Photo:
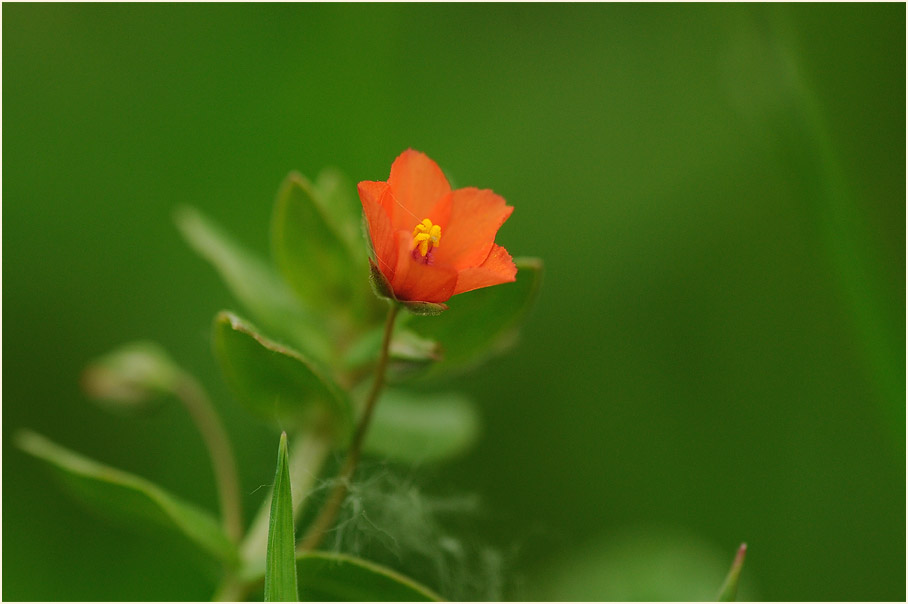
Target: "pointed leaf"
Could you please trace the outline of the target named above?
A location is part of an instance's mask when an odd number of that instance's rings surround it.
[[[282,427],[292,425],[308,429],[324,430],[344,440],[351,430],[352,416],[350,404],[345,395],[322,370],[297,351],[277,343],[260,334],[254,326],[233,314],[223,311],[216,316],[213,328],[214,350],[226,380],[240,401],[251,412]]]
[[[297,563],[300,591],[300,599],[304,601],[358,601],[362,602],[391,601],[411,602],[420,601],[441,601],[440,597],[429,589],[390,569],[364,560],[345,555],[315,552],[298,555]]]
[[[466,451],[475,441],[479,432],[479,421],[475,407],[470,399],[458,393],[439,393],[417,394],[399,390],[387,389],[383,393],[375,409],[370,428],[364,444],[364,450],[404,462],[434,462],[454,457]]]
[[[237,299],[270,333],[287,336],[294,344],[309,355],[319,359],[326,359],[330,347],[327,337],[312,314],[306,311],[287,286],[273,269],[256,255],[237,244],[212,221],[193,208],[181,208],[175,215],[176,223],[184,237],[197,253],[212,264],[221,276],[230,291]]]
[[[264,594],[266,602],[275,602],[298,601],[295,556],[295,537],[293,523],[293,513],[286,432],[282,432],[280,440],[278,459],[274,482],[266,556],[266,564]]]
[[[747,549],[746,543],[742,543],[738,550],[730,570],[720,590],[718,601],[734,601],[736,598],[739,578],[743,565]]]
[[[397,300],[390,284],[375,262],[370,257],[369,261],[370,269],[370,281],[374,294],[381,299],[386,299],[405,308],[414,315],[419,316],[435,316],[439,315],[448,309],[447,304],[418,301]]]
[[[171,494],[147,480],[92,460],[56,444],[42,436],[30,431],[23,431],[16,435],[16,442],[22,450],[50,464],[68,486],[84,500],[108,513],[130,521],[141,520],[172,530],[186,537],[197,546],[214,557],[232,564],[237,560],[236,548],[222,531],[217,521],[207,512]]]
[[[346,307],[365,276],[365,263],[355,265],[348,246],[344,243],[332,222],[328,220],[311,183],[297,172],[291,172],[282,185],[275,204],[271,229],[272,252],[276,265],[288,283],[292,286],[298,297],[312,307],[331,308],[342,305]]]
[[[514,260],[518,268],[516,282],[502,284],[469,292],[455,296],[448,301],[449,309],[440,316],[431,318],[414,317],[408,324],[415,332],[439,342],[443,350],[443,359],[433,367],[429,374],[433,376],[443,372],[453,372],[470,368],[489,356],[505,349],[515,340],[520,324],[537,297],[542,277],[542,261],[534,258],[518,258]]]

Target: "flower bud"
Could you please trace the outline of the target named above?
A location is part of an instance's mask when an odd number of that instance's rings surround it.
[[[152,342],[135,342],[124,345],[89,364],[82,376],[82,387],[88,396],[104,406],[118,410],[132,412],[143,411],[161,402],[165,395],[172,393],[179,379],[180,370],[160,346]]]

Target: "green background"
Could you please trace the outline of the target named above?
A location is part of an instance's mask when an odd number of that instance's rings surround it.
[[[903,600],[905,596],[905,5],[49,5],[3,4],[3,599],[206,599],[215,579],[199,576],[191,555],[160,536],[106,521],[67,497],[38,463],[12,447],[14,430],[27,426],[94,458],[139,473],[211,509],[216,503],[205,452],[188,420],[175,405],[139,422],[109,415],[85,401],[77,382],[86,362],[125,341],[153,337],[205,382],[223,409],[240,457],[246,505],[252,511],[272,476],[276,433],[247,419],[225,389],[210,351],[209,324],[216,310],[236,307],[210,267],[193,255],[172,225],[172,210],[183,203],[198,206],[255,250],[265,253],[273,196],[291,168],[313,176],[325,165],[337,165],[355,180],[385,180],[392,160],[408,146],[427,152],[459,186],[493,187],[516,208],[497,239],[514,254],[540,256],[546,264],[544,289],[517,348],[457,383],[480,402],[485,431],[477,447],[464,458],[429,472],[427,491],[478,494],[483,512],[471,525],[506,556],[504,597],[602,599],[615,593],[570,575],[616,568],[610,553],[629,531],[642,531],[654,543],[697,542],[728,564],[740,540],[751,546],[744,574],[757,598],[790,600]]]

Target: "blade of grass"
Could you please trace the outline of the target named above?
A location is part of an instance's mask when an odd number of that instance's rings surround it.
[[[295,542],[293,524],[293,511],[289,473],[287,436],[285,431],[281,436],[278,459],[273,491],[267,553],[264,595],[267,602],[298,601],[295,553]]]

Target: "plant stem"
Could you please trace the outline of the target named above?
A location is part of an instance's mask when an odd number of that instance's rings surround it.
[[[389,355],[390,344],[396,317],[400,307],[392,302],[387,315],[382,344],[372,387],[366,399],[364,408],[345,461],[337,477],[336,485],[321,510],[297,548],[297,553],[313,550],[320,544],[328,530],[334,522],[341,505],[345,497],[358,463],[362,447],[377,400],[384,384]]]
[[[175,393],[187,409],[202,437],[208,449],[216,481],[225,533],[237,544],[242,537],[241,504],[235,459],[226,432],[205,391],[193,377],[183,373],[175,388]]]
[[[226,577],[210,600],[214,602],[237,602],[244,601],[251,589],[252,585],[247,582],[243,582],[234,575],[231,574]]]

